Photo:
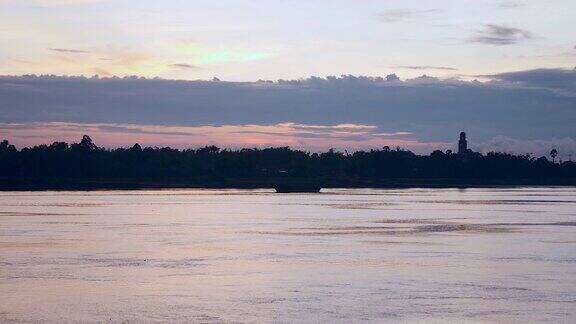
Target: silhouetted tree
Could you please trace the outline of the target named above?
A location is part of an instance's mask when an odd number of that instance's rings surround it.
[[[97,148],[97,146],[93,143],[91,138],[87,135],[83,135],[83,136],[79,145],[83,150],[93,150]]]
[[[256,148],[246,148],[238,150],[222,149],[215,146],[207,146],[203,148],[180,150],[167,147],[161,148],[141,147],[138,143],[129,148],[106,149],[98,147],[87,134],[79,142],[69,145],[63,142],[55,142],[49,145],[39,145],[18,150],[6,140],[0,141],[0,187],[4,180],[38,183],[43,179],[53,179],[57,184],[78,181],[125,181],[129,183],[179,181],[202,184],[224,184],[235,179],[247,179],[253,182],[295,178],[313,181],[329,180],[336,184],[348,181],[370,181],[374,183],[386,183],[386,179],[404,178],[415,179],[473,179],[482,180],[491,179],[500,180],[523,179],[564,181],[576,178],[576,162],[557,163],[548,161],[545,157],[536,158],[529,155],[513,155],[504,153],[492,152],[485,155],[472,152],[464,158],[449,151],[444,152],[437,150],[428,155],[418,155],[400,148],[392,149],[385,147],[379,150],[357,151],[346,154],[333,149],[320,153],[313,153],[282,147],[260,149]],[[549,153],[555,159],[557,151]]]
[[[552,149],[550,152],[550,156],[551,156],[553,160],[553,164],[555,161],[556,156],[557,158],[558,152],[556,149]]]

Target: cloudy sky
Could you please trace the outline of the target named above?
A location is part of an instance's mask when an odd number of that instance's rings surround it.
[[[124,146],[137,141],[146,145],[199,146],[207,143],[233,147],[287,145],[315,150],[331,147],[349,149],[399,145],[419,152],[452,148],[460,130],[468,131],[473,148],[486,151],[491,149],[540,154],[556,146],[565,157],[576,152],[576,44],[573,0],[537,1],[460,0],[456,1],[372,0],[185,1],[181,0],[0,0],[0,110],[0,136],[23,147],[58,139],[75,140],[79,134],[88,133],[102,146]],[[101,79],[16,77],[29,74],[90,77],[97,74]],[[132,75],[160,80],[113,79]]]

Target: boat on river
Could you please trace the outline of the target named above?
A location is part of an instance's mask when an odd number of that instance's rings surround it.
[[[322,188],[318,185],[310,184],[303,184],[299,183],[301,184],[279,184],[274,186],[274,190],[275,189],[277,193],[319,193]]]

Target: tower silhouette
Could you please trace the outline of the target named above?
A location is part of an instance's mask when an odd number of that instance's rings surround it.
[[[458,154],[462,155],[463,154],[467,153],[467,145],[466,134],[465,132],[461,132],[460,134],[460,138],[458,144]]]

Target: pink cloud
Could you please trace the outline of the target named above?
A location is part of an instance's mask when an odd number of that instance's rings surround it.
[[[143,146],[169,146],[179,148],[199,147],[206,145],[214,145],[233,148],[250,147],[288,146],[315,151],[325,150],[331,148],[353,150],[364,148],[379,148],[385,146],[394,147],[398,146],[416,151],[428,151],[447,148],[450,143],[434,142],[421,142],[411,136],[411,132],[392,132],[386,133],[378,132],[377,127],[370,125],[350,124],[328,125],[311,125],[291,123],[283,123],[268,125],[180,126],[147,125],[129,124],[101,123],[82,124],[73,123],[49,122],[51,123],[0,123],[0,138],[6,138],[20,147],[50,143],[56,141],[77,142],[84,133],[90,135],[99,146],[110,147],[126,147],[138,143]]]

